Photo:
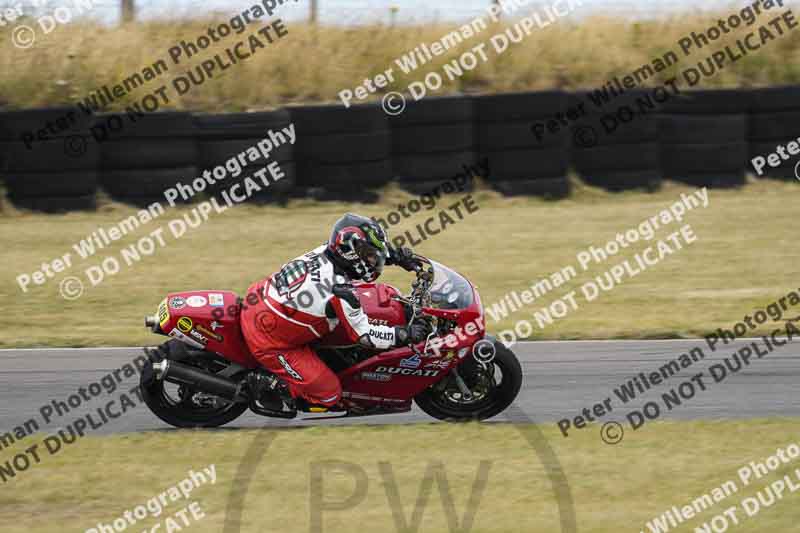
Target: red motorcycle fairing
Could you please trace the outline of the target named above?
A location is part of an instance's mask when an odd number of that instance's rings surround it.
[[[464,347],[471,347],[478,341],[484,338],[486,333],[482,305],[478,292],[473,287],[473,303],[465,309],[453,310],[424,307],[422,311],[426,314],[448,320],[456,323],[457,327],[455,331],[442,338],[432,342],[432,348],[436,351],[458,350]]]
[[[379,283],[355,283],[354,287],[364,312],[369,318],[370,323],[391,326],[402,326],[406,325],[405,307],[402,303],[391,298],[395,296],[399,296],[400,292],[390,285]],[[343,346],[352,345],[356,340],[351,338],[341,323],[336,328],[318,342],[319,346]]]
[[[248,368],[255,368],[259,366],[255,358],[251,355],[241,332],[239,316],[240,310],[239,298],[235,292],[218,290],[171,292],[158,307],[159,327],[164,334],[177,339],[192,347],[217,353],[229,360]],[[246,301],[240,305],[247,305]]]
[[[468,308],[455,310],[432,308],[423,308],[424,313],[457,323],[459,330],[438,343],[439,348],[435,350],[431,347],[437,343],[431,342],[427,348],[424,342],[415,346],[416,352],[409,347],[401,347],[378,354],[338,373],[345,396],[362,404],[396,406],[409,400],[444,377],[470,353],[473,345],[485,337],[485,326],[482,319],[482,306],[477,291],[473,289],[473,302]],[[371,318],[385,321],[386,325],[400,326],[406,323],[404,304],[390,298],[400,294],[394,287],[378,283],[357,285],[359,299],[367,315]]]
[[[420,353],[425,343],[420,343],[417,347],[419,353],[414,353],[408,346],[380,353],[353,366],[344,370],[338,374],[345,397],[360,401],[359,403],[396,405],[400,402],[409,401],[420,392],[442,379],[459,360],[456,351],[443,352],[440,357],[433,354]]]

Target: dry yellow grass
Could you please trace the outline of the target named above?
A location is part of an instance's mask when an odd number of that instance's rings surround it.
[[[598,533],[649,530],[644,524],[673,506],[683,506],[730,479],[737,483],[739,491],[674,530],[687,532],[799,467],[796,460],[743,488],[736,471],[751,461],[764,461],[778,449],[797,443],[798,421],[793,419],[712,422],[657,422],[630,433],[615,447],[603,444],[596,425],[563,439],[554,424],[538,426],[499,424],[420,424],[376,427],[362,426],[209,431],[170,431],[106,437],[86,437],[54,456],[44,455],[42,462],[4,485],[0,497],[0,519],[6,533],[43,533],[63,530],[84,531],[100,522],[107,524],[185,478],[188,471],[215,465],[217,482],[199,487],[189,500],[198,501],[206,517],[190,526],[196,532],[243,531],[327,532],[374,531],[403,531],[402,520],[419,533],[454,531],[550,533],[564,531],[559,526],[559,511],[570,508],[556,498],[551,481],[564,479],[574,506],[576,531]],[[748,520],[740,508],[741,532],[793,532],[800,517],[799,494],[785,491],[782,499]],[[129,530],[142,531],[166,520],[189,503],[183,500],[169,504],[160,518],[147,518]],[[234,529],[224,529],[230,502],[241,502],[241,521],[233,521]],[[544,462],[531,445],[531,439],[540,449],[549,448],[557,460]],[[444,494],[433,473],[439,464],[448,479]],[[447,500],[455,518],[462,528],[448,527]],[[413,527],[415,510],[421,512],[418,530]],[[324,460],[342,465],[338,468],[323,465]],[[336,501],[349,503],[336,509]],[[245,491],[244,478],[251,480]]]
[[[50,346],[147,345],[159,341],[142,326],[142,316],[154,313],[157,303],[170,291],[211,288],[245,291],[249,284],[277,270],[281,264],[327,239],[330,225],[347,210],[382,218],[411,196],[391,187],[377,205],[293,201],[289,207],[238,207],[210,217],[209,221],[176,240],[169,231],[167,223],[182,216],[187,209],[173,210],[84,261],[78,258],[71,246],[100,227],[107,228],[135,212],[129,208],[110,204],[97,213],[76,213],[54,216],[7,212],[0,220],[0,241],[4,246],[0,280],[0,299],[13,307],[0,326],[0,347]],[[796,268],[800,255],[794,237],[796,213],[791,199],[798,194],[798,184],[761,181],[738,190],[709,192],[709,208],[690,212],[684,220],[691,225],[699,240],[588,303],[579,297],[580,308],[542,330],[534,329],[534,338],[560,339],[649,338],[702,335],[719,327],[730,328],[746,315],[799,287]],[[416,246],[416,250],[457,269],[477,284],[486,307],[513,291],[521,291],[553,272],[572,264],[579,273],[572,281],[488,328],[492,333],[511,326],[519,319],[532,319],[532,313],[652,244],[641,242],[603,263],[592,265],[583,273],[578,265],[575,254],[591,245],[600,246],[663,209],[694,188],[668,183],[661,192],[612,194],[581,186],[573,197],[555,203],[532,198],[505,199],[483,188],[473,195],[480,210]],[[14,279],[21,273],[29,273],[66,252],[73,252],[76,262],[72,269],[23,294]],[[122,261],[120,251],[162,226],[166,246],[129,267]],[[113,255],[123,264],[120,272],[91,288],[84,270]],[[453,194],[441,200],[434,211],[422,211],[389,230],[392,236],[411,230],[460,198]],[[59,296],[59,282],[67,275],[79,276],[87,287],[81,299],[68,302]],[[407,292],[411,276],[398,269],[388,269],[383,279]],[[674,224],[657,232],[658,239],[679,228]],[[761,330],[776,327],[770,321]]]
[[[289,36],[180,98],[173,94],[172,107],[226,111],[275,106],[290,102],[335,100],[340,90],[352,87],[394,65],[394,60],[423,42],[434,42],[458,27],[458,23],[390,27],[382,25],[316,28],[300,22],[287,22]],[[682,57],[680,64],[659,74],[653,81],[663,81],[756,28],[740,28],[707,48],[683,58],[676,41],[693,31],[703,31],[727,12],[681,15],[649,21],[634,21],[594,16],[577,21],[566,20],[535,31],[524,41],[460,78],[446,83],[438,94],[461,92],[527,90],[562,86],[568,88],[600,86],[615,75],[624,75],[673,49]],[[0,78],[0,100],[19,108],[79,100],[103,84],[113,84],[163,57],[169,62],[167,50],[184,39],[197,38],[211,23],[228,17],[216,19],[141,23],[116,29],[86,22],[61,26],[46,36],[39,36],[34,48],[18,50],[5,39],[0,44],[0,72],[11,73]],[[707,86],[745,86],[800,82],[800,32],[794,31],[727,67],[711,79],[703,82]],[[511,20],[496,24],[406,77],[399,71],[396,82],[385,90],[400,90],[451,60],[510,25]],[[224,46],[210,47],[183,64],[173,66],[160,80],[165,82],[223,50]],[[117,107],[140,99],[161,83],[155,81],[118,102]],[[228,47],[241,38],[232,35],[222,42]],[[255,24],[243,36],[261,27]],[[773,16],[762,15],[760,24]]]

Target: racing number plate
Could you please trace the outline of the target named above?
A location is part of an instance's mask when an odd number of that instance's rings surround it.
[[[164,328],[164,325],[169,321],[170,317],[166,297],[158,306],[158,316],[160,327]]]

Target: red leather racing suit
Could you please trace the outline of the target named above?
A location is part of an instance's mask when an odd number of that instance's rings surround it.
[[[379,349],[387,349],[395,346],[395,328],[370,324],[355,295],[339,297],[334,293],[347,295],[349,291],[336,290],[336,285],[350,284],[350,280],[338,271],[325,253],[325,244],[283,265],[281,270],[249,287],[248,294],[258,294],[258,302],[242,310],[241,327],[246,342],[251,352],[264,367],[284,380],[288,384],[292,397],[301,397],[310,403],[328,406],[336,404],[341,398],[341,386],[338,378],[308,345],[332,331],[337,325],[342,324],[354,343],[370,344]]]

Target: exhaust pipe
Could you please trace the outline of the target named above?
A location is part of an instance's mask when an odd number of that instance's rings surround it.
[[[146,327],[156,334],[163,333],[160,328],[160,324],[158,316],[152,315],[154,316],[146,316],[144,320],[145,327]]]
[[[165,359],[152,365],[155,379],[190,385],[204,392],[218,396],[233,401],[247,401],[246,395],[241,394],[242,384],[175,361]]]

